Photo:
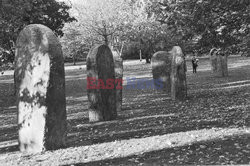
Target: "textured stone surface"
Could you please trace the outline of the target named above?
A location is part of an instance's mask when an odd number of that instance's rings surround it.
[[[122,59],[116,51],[113,51],[113,56],[115,68],[115,78],[117,79],[117,83],[120,84],[118,88],[116,90],[116,106],[117,112],[121,111],[122,109],[122,88],[121,89],[120,86],[121,84],[121,87],[122,87],[123,71],[123,61]]]
[[[173,56],[172,60],[171,71],[171,97],[173,100],[178,99],[178,100],[182,100],[186,98],[187,91],[186,82],[186,64],[182,50],[179,46],[174,46],[172,50],[171,51],[172,56]]]
[[[164,84],[163,89],[170,93],[171,89],[171,83],[170,76],[171,72],[172,54],[168,52],[164,51],[160,51],[158,52],[157,52],[153,55],[151,60],[152,70],[153,77],[155,85],[156,86],[158,86],[159,80],[163,86]]]
[[[40,152],[44,150],[49,150],[61,148],[65,145],[66,133],[66,110],[65,87],[65,75],[63,57],[61,46],[57,38],[50,29],[42,25],[37,24],[33,24],[25,27],[19,34],[16,44],[15,71],[15,78],[17,97],[18,121],[19,130],[18,128],[20,150],[23,151],[33,153]]]
[[[171,93],[171,97],[173,100],[177,99],[182,100],[186,97],[187,93],[186,84],[186,64],[182,50],[179,46],[175,46],[172,50],[168,52],[164,51],[160,51],[154,54],[151,61],[152,65],[152,71],[155,84],[155,86],[159,86],[155,83],[160,83],[157,81],[161,80],[161,84],[164,84],[163,88],[168,92],[166,93]]]
[[[217,54],[217,64],[218,62],[217,67],[217,72],[220,76],[224,77],[228,76],[228,59],[226,55],[219,54],[218,56]]]
[[[210,55],[211,69],[212,72],[215,73],[217,72],[217,51],[214,47],[212,50],[211,48]]]
[[[116,106],[116,87],[111,87],[110,89],[102,88],[101,87],[101,86],[96,83],[97,88],[88,88],[87,92],[90,105],[89,108],[89,119],[91,122],[104,121],[112,120],[116,118],[117,117]],[[87,57],[87,80],[94,79],[98,82],[97,80],[102,80],[105,88],[107,85],[107,80],[111,80],[111,84],[113,79],[113,83],[114,83],[115,77],[115,73],[113,56],[111,51],[108,46],[104,45],[98,45],[91,49]]]
[[[228,76],[228,62],[227,58],[228,59],[226,55],[224,55],[222,51],[215,48],[213,48],[210,52],[211,69],[213,73],[217,74],[218,75],[223,77]]]

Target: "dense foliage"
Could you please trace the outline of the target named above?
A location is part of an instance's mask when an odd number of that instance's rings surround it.
[[[36,0],[32,1],[26,0],[0,0],[0,50],[1,60],[5,62],[13,61],[13,56],[17,34],[26,25],[32,23],[42,23],[54,30],[57,35],[61,36],[65,34],[61,39],[65,56],[74,59],[84,59],[89,49],[95,44],[103,43],[108,45],[113,49],[121,53],[124,58],[140,58],[139,54],[149,62],[153,53],[159,50],[168,50],[175,45],[180,45],[183,49],[185,53],[199,52],[201,54],[208,53],[210,49],[215,47],[223,50],[229,54],[242,53],[246,55],[250,55],[250,38],[249,34],[250,28],[250,0],[135,0],[109,0],[105,1],[101,0],[86,0],[76,1],[68,0],[64,2],[41,0]]]
[[[183,41],[189,41],[195,43],[195,49],[202,51],[206,51],[214,47],[221,48],[230,53],[235,53],[240,49],[242,50],[243,43],[250,29],[250,1],[246,0],[178,0],[180,1],[172,0],[165,0],[158,3],[158,10],[153,11],[157,14],[157,20],[163,24],[167,24],[169,29],[174,30],[176,34],[181,34]]]
[[[15,42],[18,34],[23,27],[29,24],[43,24],[47,26],[53,30],[59,37],[63,35],[62,27],[63,28],[65,23],[70,22],[76,20],[68,14],[68,10],[71,8],[63,2],[59,2],[55,0],[31,0],[33,1],[27,0],[0,0],[0,58],[2,63],[13,62],[14,56]]]

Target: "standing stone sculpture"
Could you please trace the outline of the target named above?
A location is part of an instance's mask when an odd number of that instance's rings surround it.
[[[185,99],[187,94],[186,74],[187,69],[186,68],[186,64],[182,50],[179,46],[174,46],[172,50],[171,51],[172,56],[171,73],[171,98],[174,100],[179,99],[177,100],[181,100]]]
[[[116,95],[115,76],[115,72],[113,56],[111,51],[109,47],[105,45],[98,45],[91,49],[87,57],[87,80],[88,84],[87,87],[88,99],[90,104],[89,109],[89,118],[90,122],[105,121],[116,119],[117,115],[116,104]]]
[[[219,52],[217,56],[217,64],[218,62],[217,67],[217,72],[220,76],[224,77],[228,76],[228,60],[227,55],[223,54],[225,53]]]
[[[160,83],[157,81],[162,80],[161,84],[165,85],[163,87],[166,92],[171,94],[171,98],[174,100],[179,99],[177,100],[182,100],[186,98],[187,94],[186,73],[187,69],[186,68],[186,64],[185,60],[184,55],[181,48],[178,46],[174,46],[172,50],[168,52],[164,51],[160,51],[154,54],[152,58],[152,69],[153,77],[155,81],[155,86],[157,86],[156,83]]]
[[[170,78],[171,70],[172,56],[169,52],[163,51],[158,51],[160,52],[156,52],[152,57],[151,61],[153,78],[154,80],[155,87],[159,86],[159,83],[163,85],[163,89],[170,93],[171,89],[171,82]]]
[[[113,55],[113,56],[115,68],[115,75],[116,81],[115,83],[117,88],[116,91],[116,106],[117,112],[121,111],[122,109],[122,91],[123,75],[123,61],[121,57],[119,56],[118,52],[114,51],[113,52],[112,51]]]
[[[217,74],[218,75],[223,77],[228,76],[228,60],[227,55],[226,55],[222,52],[223,51],[215,48],[213,48],[210,52],[211,69],[213,73]]]
[[[215,73],[217,72],[217,51],[214,47],[212,50],[211,48],[210,55],[211,69],[212,72]]]
[[[51,30],[45,26],[38,24],[32,24],[25,27],[19,34],[16,44],[15,69],[15,78],[17,97],[18,121],[19,147],[22,152],[37,153],[46,150],[52,150],[64,147],[66,138],[66,110],[65,87],[65,80],[64,61],[61,46],[57,38]]]

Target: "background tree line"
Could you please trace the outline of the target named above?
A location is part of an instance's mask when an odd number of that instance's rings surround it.
[[[14,57],[15,41],[18,33],[25,25],[33,23],[40,23],[45,25],[52,29],[61,39],[66,59],[71,59],[75,62],[78,59],[84,60],[89,50],[93,45],[103,43],[108,45],[114,50],[120,53],[124,59],[138,59],[141,55],[148,63],[153,53],[159,50],[168,50],[175,45],[180,45],[186,54],[194,52],[201,54],[208,53],[211,48],[219,48],[223,50],[228,54],[236,54],[240,53],[250,55],[249,47],[250,43],[249,29],[250,29],[250,0],[104,0],[83,0],[79,1],[73,0],[66,0],[63,2],[44,0],[0,0],[0,48],[1,62],[12,62]]]
[[[59,2],[55,0],[0,0],[0,64],[13,63],[14,59],[14,55],[15,45],[16,39],[19,33],[26,25],[31,24],[43,24],[47,26],[53,30],[57,36],[63,36],[63,28],[65,23],[74,21],[76,19],[70,16],[69,11],[70,7],[63,2]]]
[[[250,43],[249,29],[250,27],[250,1],[246,0],[155,0],[119,0],[109,1],[95,0],[87,5],[87,0],[84,3],[71,3],[78,22],[73,22],[70,27],[78,27],[81,35],[85,40],[78,38],[81,41],[80,44],[90,47],[95,43],[105,43],[111,46],[115,50],[119,51],[125,59],[131,58],[138,59],[141,53],[148,63],[153,53],[159,50],[168,50],[175,45],[180,45],[184,50],[186,54],[196,52],[200,55],[209,53],[212,48],[218,48],[222,50],[227,54],[240,54],[250,55],[249,47]]]

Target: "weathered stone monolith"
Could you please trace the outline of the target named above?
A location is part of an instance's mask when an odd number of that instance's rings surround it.
[[[184,56],[182,50],[179,46],[174,46],[172,50],[171,51],[172,56],[171,73],[171,98],[174,100],[179,99],[177,100],[182,100],[186,98],[187,93],[186,80],[186,64]]]
[[[115,72],[113,56],[111,51],[109,47],[105,45],[98,45],[91,49],[87,57],[87,83],[88,81],[87,89],[88,97],[90,105],[89,108],[89,118],[90,122],[105,121],[112,120],[117,117],[116,102],[116,95],[115,76]]]
[[[224,54],[221,50],[214,48],[210,51],[210,53],[211,69],[214,74],[215,72],[215,74],[223,77],[228,76],[228,60],[227,55]]]
[[[222,76],[223,77],[227,77],[228,75],[228,59],[226,55],[221,53],[220,52],[217,56],[217,64],[218,62],[217,67],[217,71],[218,75]]]
[[[123,75],[123,61],[121,57],[119,56],[118,52],[114,51],[112,51],[113,55],[114,62],[115,68],[116,88],[117,86],[116,93],[116,106],[117,112],[121,111],[122,109],[122,91]]]
[[[215,73],[217,72],[217,51],[214,47],[212,50],[211,48],[210,55],[211,69],[212,72]]]
[[[66,110],[65,87],[65,76],[63,55],[61,46],[57,38],[51,30],[45,26],[37,24],[32,24],[25,27],[20,33],[17,40],[16,45],[15,70],[15,77],[17,97],[18,121],[19,147],[22,152],[35,153],[47,150],[52,150],[64,147],[65,146],[66,132]]]
[[[171,89],[171,82],[170,78],[171,70],[172,57],[171,53],[164,51],[158,51],[160,52],[156,52],[152,57],[151,61],[153,78],[154,80],[155,87],[159,87],[160,84],[163,85],[163,89],[170,93]]]

